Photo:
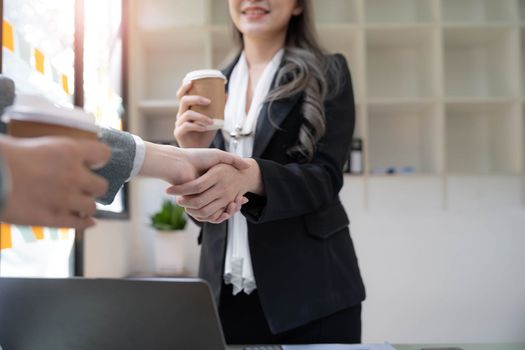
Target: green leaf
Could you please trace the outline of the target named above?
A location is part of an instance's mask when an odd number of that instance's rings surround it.
[[[185,212],[184,208],[168,200],[165,200],[162,205],[159,211],[150,216],[151,226],[158,230],[182,230],[185,228],[187,221]]]

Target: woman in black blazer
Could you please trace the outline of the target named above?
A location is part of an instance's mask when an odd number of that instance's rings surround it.
[[[190,109],[192,105],[204,105],[208,103],[203,97],[185,95],[191,85],[183,86],[179,92],[181,103],[174,134],[179,144],[184,147],[216,147],[250,157],[251,169],[240,171],[226,165],[218,165],[193,182],[171,188],[170,192],[181,195],[177,200],[193,218],[202,222],[200,276],[208,281],[218,302],[220,315],[227,342],[231,344],[320,343],[355,343],[361,341],[361,303],[366,296],[348,227],[349,221],[339,198],[339,192],[343,184],[343,166],[348,155],[355,122],[354,101],[350,74],[344,57],[340,55],[325,55],[316,42],[310,1],[290,0],[245,1],[229,0],[230,13],[236,29],[240,55],[223,71],[228,79],[229,104],[226,109],[227,120],[240,102],[244,109],[239,123],[253,123],[253,133],[236,124],[226,122],[225,130],[218,132],[207,129],[211,119]],[[230,257],[230,241],[245,226],[247,247],[239,265]],[[221,223],[228,205],[244,195],[248,200],[241,209],[243,226],[231,220]],[[241,266],[245,269],[238,275],[234,266]],[[239,152],[236,146],[243,143],[247,148]],[[258,102],[260,108],[252,110]]]

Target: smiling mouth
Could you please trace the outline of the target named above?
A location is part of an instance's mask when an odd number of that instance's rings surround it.
[[[241,14],[246,15],[260,15],[269,14],[270,12],[270,11],[265,9],[259,8],[249,8],[251,9],[246,9],[241,11]]]

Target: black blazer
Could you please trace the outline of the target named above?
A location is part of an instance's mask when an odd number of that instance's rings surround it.
[[[336,55],[330,58],[339,60],[343,68],[343,85],[338,95],[325,103],[326,125],[326,134],[319,142],[312,162],[304,163],[286,154],[286,150],[297,143],[302,114],[301,109],[302,93],[273,103],[269,121],[267,103],[263,107],[257,123],[253,153],[253,158],[258,162],[266,193],[264,197],[248,193],[249,203],[243,206],[242,212],[248,220],[248,237],[252,261],[259,297],[270,328],[275,333],[284,332],[346,308],[359,304],[366,296],[348,226],[349,221],[338,195],[343,183],[343,166],[348,155],[355,122],[355,108],[350,73],[343,55]],[[205,223],[202,227],[200,238],[201,245],[200,276],[210,283],[215,297],[219,300],[222,283],[227,231],[227,223],[217,224]],[[212,146],[224,149],[224,139],[219,132]],[[236,61],[223,72],[229,77]]]

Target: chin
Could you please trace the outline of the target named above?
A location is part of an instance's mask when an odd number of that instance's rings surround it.
[[[241,32],[245,35],[254,36],[265,36],[272,32],[270,30],[264,26],[259,24],[255,24],[251,23],[253,24],[246,25],[241,28]]]

